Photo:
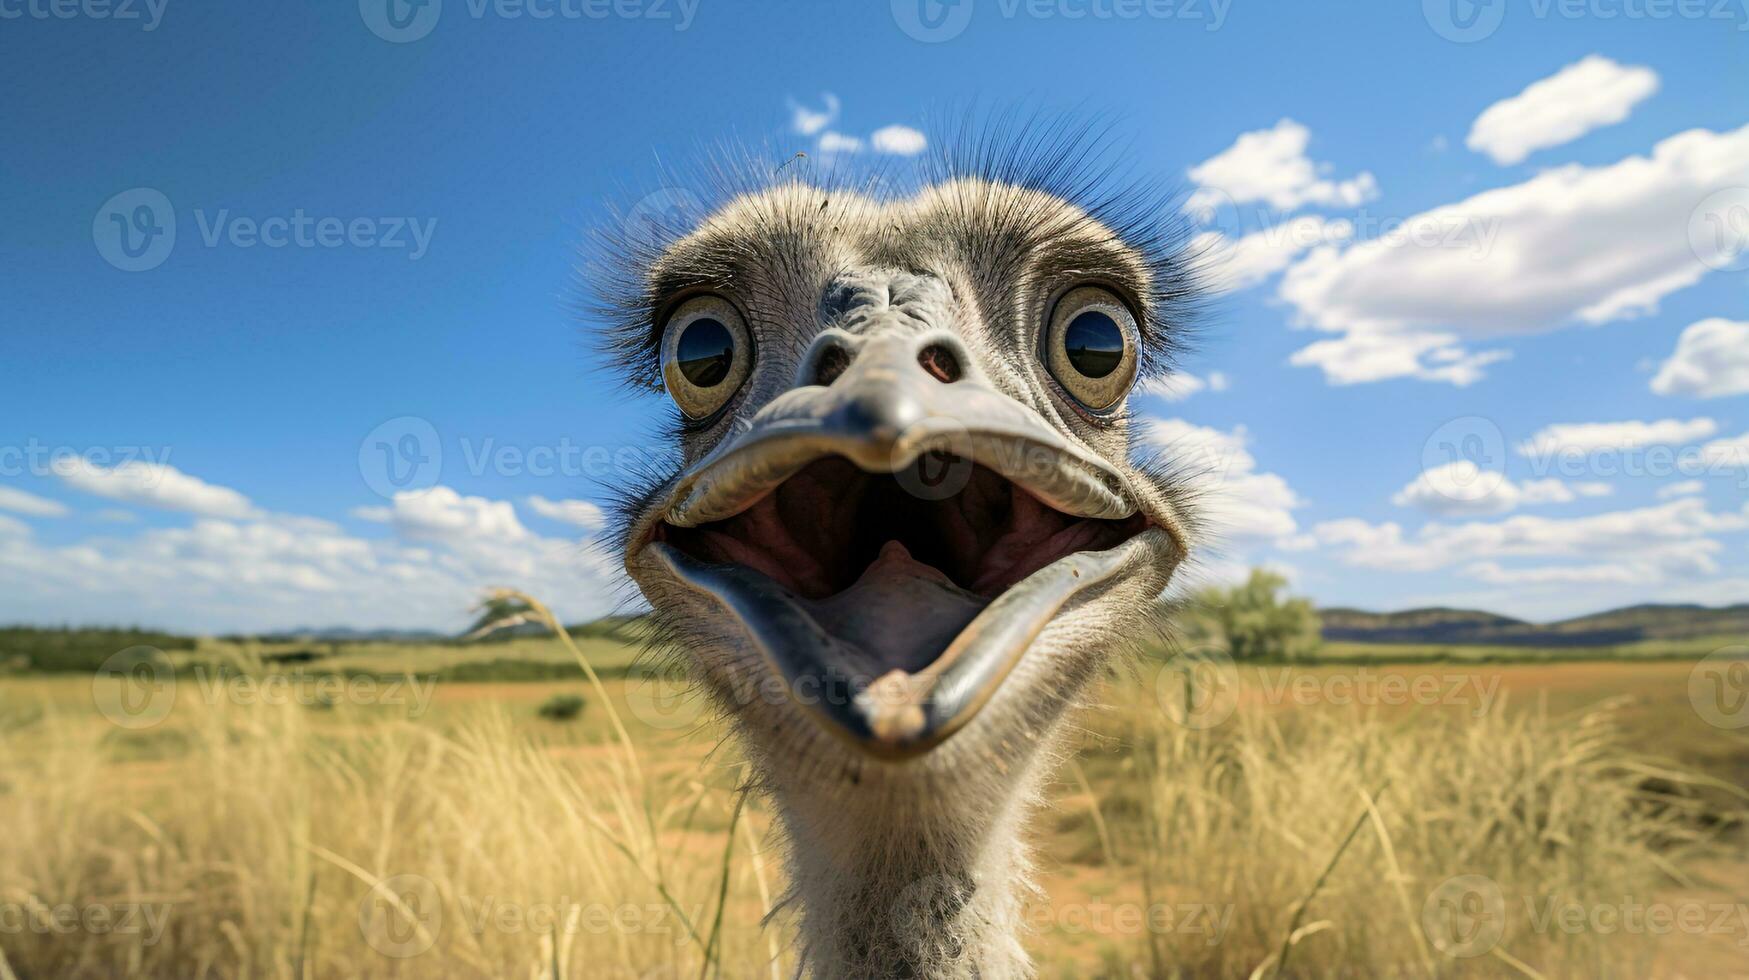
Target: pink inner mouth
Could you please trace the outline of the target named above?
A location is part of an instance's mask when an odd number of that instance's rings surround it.
[[[1149,522],[1141,512],[1121,520],[1078,518],[1053,509],[995,471],[974,464],[964,487],[941,500],[928,500],[907,490],[899,475],[866,473],[839,456],[816,460],[737,516],[691,529],[659,524],[655,537],[702,561],[741,564],[765,575],[798,597],[823,601],[870,580],[902,576],[932,581],[985,603],[1033,573],[1070,553],[1111,548],[1145,530]],[[923,458],[916,463],[919,474],[966,464],[949,457]]]

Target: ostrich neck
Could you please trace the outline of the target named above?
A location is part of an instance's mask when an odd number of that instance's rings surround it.
[[[847,786],[843,796],[779,789],[774,792],[789,844],[790,866],[807,969],[815,977],[903,978],[1004,980],[1032,975],[1021,941],[1024,903],[1031,891],[1029,850],[1023,838],[1023,825],[1032,804],[1037,775],[1027,771],[1019,779],[985,776],[957,781],[955,785],[875,785]]]

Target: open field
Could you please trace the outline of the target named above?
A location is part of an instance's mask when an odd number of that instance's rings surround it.
[[[145,678],[23,674],[0,680],[0,967],[28,978],[117,975],[297,977],[788,977],[795,967],[783,913],[760,925],[784,889],[779,848],[759,800],[739,804],[740,763],[696,703],[639,671],[630,648],[609,640],[586,641],[585,653],[605,677],[606,699],[585,680],[390,680],[400,670],[463,677],[484,652],[512,676],[563,660],[552,640],[520,639],[480,648],[342,644],[277,667],[313,672],[297,684],[275,682],[260,653],[202,648],[193,659],[234,659],[237,673],[184,670]],[[1153,660],[1105,682],[1036,827],[1042,872],[1029,945],[1044,977],[1284,976],[1749,976],[1749,859],[1742,830],[1749,738],[1703,719],[1690,690],[1696,650],[1677,658],[1517,664],[1443,662],[1179,668]],[[585,699],[577,718],[550,721],[540,708],[565,693]]]
[[[1605,661],[1695,660],[1723,647],[1742,643],[1742,637],[1721,636],[1639,641],[1597,646],[1564,646],[1398,643],[1327,641],[1323,644],[1318,658],[1320,662],[1381,663],[1429,662],[1470,663],[1591,663]]]

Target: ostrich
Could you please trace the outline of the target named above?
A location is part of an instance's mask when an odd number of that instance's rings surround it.
[[[852,189],[791,172],[725,193],[721,207],[660,241],[616,241],[603,298],[614,319],[609,348],[634,385],[665,390],[675,405],[676,466],[625,492],[624,566],[654,610],[660,644],[685,662],[745,744],[757,789],[771,800],[786,844],[804,973],[820,977],[1023,977],[1032,974],[1020,928],[1031,875],[1022,829],[1064,741],[1065,718],[1114,651],[1153,627],[1159,596],[1189,551],[1195,528],[1184,493],[1161,465],[1133,460],[1126,399],[1138,380],[1167,370],[1194,309],[1194,277],[1182,224],[1160,195],[1112,185],[1110,170],[1089,171],[1087,131],[1060,128],[1041,135],[974,139],[923,166],[904,192],[878,181]]]

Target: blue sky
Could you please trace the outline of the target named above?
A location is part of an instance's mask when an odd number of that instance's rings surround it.
[[[1185,187],[1225,286],[1185,381],[1134,396],[1143,436],[1199,458],[1228,491],[1227,535],[1206,579],[1269,563],[1322,603],[1384,608],[1444,602],[1545,619],[1636,601],[1749,602],[1749,257],[1749,17],[1742,5],[1608,1],[1344,6],[1123,0],[929,0],[832,4],[657,0],[233,5],[0,1],[4,214],[0,227],[0,620],[149,623],[188,629],[255,629],[307,624],[455,626],[480,585],[523,584],[575,617],[611,610],[627,592],[592,540],[619,450],[648,450],[663,404],[612,389],[569,306],[578,243],[615,207],[689,192],[662,175],[725,139],[903,163],[929,118],[967,101],[1101,111],[1114,116],[1135,168]]]

